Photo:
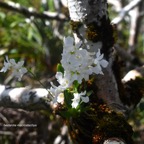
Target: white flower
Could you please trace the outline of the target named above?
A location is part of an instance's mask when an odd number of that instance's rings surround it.
[[[20,82],[22,77],[26,72],[27,74],[27,69],[25,68],[21,68],[19,69],[14,69],[12,73],[13,76],[17,78],[18,78],[18,79]]]
[[[78,105],[80,101],[80,94],[78,93],[74,93],[74,98],[71,100],[73,101],[71,105],[72,105],[72,108],[76,108]]]
[[[86,91],[83,92],[79,93],[74,93],[74,98],[72,100],[72,104],[71,104],[73,109],[74,108],[76,108],[79,104],[81,99],[82,102],[88,103],[89,102],[89,98],[90,97],[86,96],[85,97]]]
[[[18,78],[19,82],[20,81],[22,77],[26,72],[27,74],[27,69],[23,67],[24,61],[19,61],[21,62],[16,63],[14,59],[10,59],[10,61],[6,55],[6,61],[4,61],[4,66],[1,70],[0,72],[6,72],[8,70],[12,69],[12,74],[13,76]]]
[[[52,84],[50,91],[54,97],[53,103],[59,102],[60,103],[62,102],[64,98],[63,94],[64,90],[65,90],[73,85],[73,82],[76,81],[80,84],[81,84],[83,79],[86,81],[88,81],[91,74],[103,74],[102,69],[107,67],[108,63],[103,57],[104,57],[104,55],[100,53],[100,49],[99,48],[97,54],[88,52],[88,50],[81,48],[82,42],[74,43],[74,39],[71,37],[66,37],[68,38],[64,38],[64,43],[62,57],[61,62],[62,66],[64,69],[64,73],[58,72],[56,74],[56,78],[59,83],[59,86],[57,87]],[[89,98],[88,96],[84,96],[86,95],[86,90],[85,92],[79,93],[74,93],[74,97],[72,100],[72,107],[75,108],[79,105],[80,102],[85,102],[85,103],[89,102]],[[98,47],[100,45],[101,47],[101,43],[98,43]]]
[[[91,73],[91,67],[90,67],[93,63],[93,58],[92,58],[90,53],[85,49],[83,49],[80,47],[82,43],[83,42],[81,42],[74,44],[74,39],[71,37],[66,37],[68,38],[64,38],[64,47],[62,55],[62,59],[61,62],[63,67],[65,71],[64,72],[64,79],[65,77],[70,85],[76,80],[80,83],[82,82],[82,79],[88,80]]]
[[[69,87],[70,86],[67,79],[65,78],[61,72],[57,72],[55,76],[57,79],[57,80],[61,86],[62,87],[65,89]]]
[[[4,73],[8,70],[10,69],[11,65],[11,63],[9,61],[7,55],[6,57],[6,61],[4,61],[4,67],[2,68],[0,72],[4,72]]]
[[[88,80],[90,75],[93,74],[103,74],[102,69],[103,68],[107,67],[108,63],[103,57],[104,55],[100,53],[100,49],[98,49],[98,51],[96,54],[96,58],[94,58],[94,53],[87,52],[89,51],[80,47],[82,43],[81,42],[74,44],[74,39],[71,37],[66,37],[68,38],[64,38],[64,43],[61,63],[63,68],[64,68],[64,74],[63,78],[66,79],[68,84],[71,85],[76,80],[79,82],[77,83],[81,83],[83,79]]]
[[[60,85],[58,87],[56,86],[51,82],[51,89],[50,87],[49,91],[53,97],[52,99],[53,103],[58,103],[56,102],[61,103],[62,103],[63,100],[61,100],[65,98],[64,97],[63,92],[66,88]]]
[[[104,68],[106,68],[108,64],[108,62],[104,59],[103,58],[104,55],[100,53],[100,49],[99,48],[97,54],[96,52],[96,57],[94,61],[95,66],[96,65],[93,69],[93,72],[97,74],[103,74],[101,66]]]
[[[60,93],[57,97],[57,102],[63,104],[64,102],[64,93]]]

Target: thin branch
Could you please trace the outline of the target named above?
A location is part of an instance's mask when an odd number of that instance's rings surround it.
[[[108,3],[113,5],[114,6],[116,11],[118,12],[122,9],[122,5],[120,1],[118,0],[108,0]]]
[[[140,66],[142,65],[142,63],[139,58],[132,54],[127,52],[127,51],[122,48],[121,48],[117,43],[114,47],[118,54],[124,61],[129,62],[130,62],[131,65],[135,65]]]
[[[49,101],[48,100],[48,94],[49,94],[47,90],[42,88],[31,89],[28,87],[13,88],[2,85],[0,85],[0,106],[11,108],[19,108],[31,111],[32,110],[45,110],[49,109],[50,105]]]
[[[5,2],[0,1],[0,7],[3,8],[13,11],[20,13],[27,17],[35,16],[33,17],[37,18],[51,20],[56,20],[63,21],[67,20],[66,16],[64,14],[55,12],[44,11],[43,13],[40,13],[35,10],[33,9],[35,8],[27,8],[23,6],[20,5],[20,4],[9,1],[7,3]]]
[[[139,6],[130,11],[130,13],[129,13],[131,18],[130,25],[130,29],[129,33],[130,33],[128,42],[129,46],[129,50],[128,51],[133,54],[136,53],[136,50],[138,42],[138,37],[142,24],[142,17],[140,17],[140,14],[142,10],[143,12],[144,5],[144,1],[143,1],[138,5]]]
[[[119,16],[113,19],[112,21],[113,22],[111,23],[118,24],[123,20],[125,16],[128,12],[139,4],[142,0],[134,0],[127,5],[120,11]]]

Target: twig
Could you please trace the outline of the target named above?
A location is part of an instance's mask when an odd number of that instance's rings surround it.
[[[43,19],[54,20],[65,21],[67,20],[65,15],[61,13],[53,12],[45,11],[42,13],[37,12],[37,11],[30,7],[31,8],[27,8],[23,6],[22,7],[19,3],[15,3],[10,1],[6,2],[8,3],[0,1],[0,7],[3,8],[13,11],[20,13],[27,17],[35,16],[33,17]]]
[[[119,24],[123,19],[128,12],[139,4],[142,0],[134,0],[127,5],[120,11],[119,16],[113,19],[112,22],[114,24]]]
[[[120,57],[127,62],[130,62],[132,66],[133,65],[141,66],[142,64],[142,63],[139,58],[138,58],[132,54],[127,52],[127,51],[122,48],[121,48],[117,43],[114,47]]]
[[[140,14],[144,7],[144,1],[143,1],[137,6],[138,7],[130,11],[130,13],[129,13],[131,18],[130,23],[129,38],[128,42],[129,46],[129,52],[131,53],[135,53],[136,51],[137,46],[138,42],[138,37],[142,24],[142,17],[140,17]]]

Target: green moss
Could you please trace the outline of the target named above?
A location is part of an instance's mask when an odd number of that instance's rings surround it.
[[[87,25],[86,34],[86,38],[91,41],[94,42],[98,42],[96,41],[100,40],[100,35],[97,30],[94,23],[90,23],[92,24]]]
[[[103,43],[102,47],[101,52],[104,53],[106,58],[108,59],[109,57],[109,55],[115,42],[117,39],[116,27],[115,25],[111,25],[110,20],[105,17],[104,17],[100,20],[101,22],[100,26],[97,22],[92,22],[86,25],[87,26],[86,33],[86,39],[91,41],[95,43],[99,41],[101,41]]]
[[[77,21],[72,21],[71,19],[70,23],[71,27],[74,32],[78,30],[78,28],[83,24],[81,22]]]
[[[84,112],[80,114],[80,116],[76,118],[72,118],[71,121],[68,122],[68,125],[71,137],[72,137],[72,141],[77,144],[100,144],[104,142],[104,140],[105,140],[111,137],[116,137],[120,138],[124,140],[128,143],[132,144],[133,143],[131,138],[133,131],[132,133],[132,129],[126,121],[122,114],[119,114],[110,109],[107,105],[100,101],[96,103],[92,103],[89,105],[89,109]]]
[[[125,140],[127,144],[128,143],[133,144],[133,142],[131,138],[133,133],[131,126],[127,123],[123,114],[115,112],[115,111],[108,107],[106,103],[105,103],[96,96],[97,90],[95,86],[95,78],[91,78],[88,82],[83,82],[79,89],[81,92],[84,88],[88,91],[93,91],[93,92],[90,96],[90,101],[89,103],[85,103],[82,105],[86,108],[82,111],[81,111],[74,116],[71,113],[67,119],[64,114],[63,116],[62,113],[67,111],[64,106],[60,105],[57,108],[57,114],[61,115],[63,117],[66,122],[68,126],[70,135],[72,140],[74,144],[101,144],[107,139],[112,137],[116,137]]]

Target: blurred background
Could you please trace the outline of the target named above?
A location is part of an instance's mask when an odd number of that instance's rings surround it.
[[[56,67],[60,60],[63,47],[63,36],[73,35],[72,34],[66,0],[14,0],[10,1],[0,0],[0,69],[2,68],[5,56],[13,58],[17,61],[21,60],[25,60],[25,67],[32,71],[36,76],[46,87],[50,87],[50,82],[55,80]],[[62,120],[57,116],[53,115],[51,110],[45,111],[30,112],[19,109],[18,110],[0,107],[0,143],[3,144],[66,144],[68,143],[66,131],[64,134],[65,127]],[[126,6],[128,7],[131,1],[132,0],[108,0],[109,6],[109,15],[111,20],[116,28],[116,34],[115,36],[117,40],[115,48],[119,56],[119,62],[121,69],[122,76],[124,76],[128,71],[144,64],[144,1],[142,0],[130,10],[126,11]],[[144,98],[131,115],[129,121],[134,130],[134,136],[135,143],[139,144],[144,143]],[[37,87],[42,87],[32,75],[28,74],[25,75],[20,83],[13,77],[12,77],[10,72],[5,73],[0,73],[0,84],[5,85],[9,85],[15,87],[22,87],[26,86]],[[3,127],[2,124],[36,124],[36,127]],[[116,17],[121,17],[121,21],[116,21]],[[59,139],[61,135],[62,140]]]

